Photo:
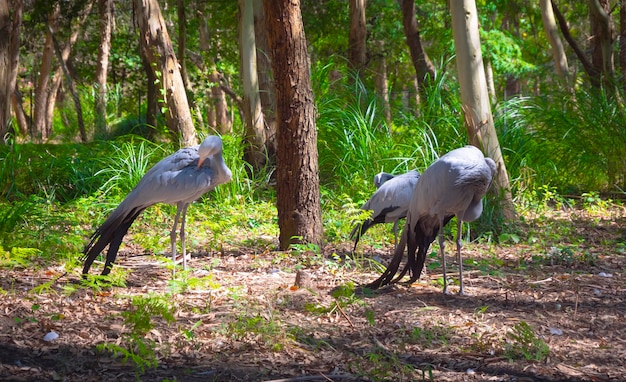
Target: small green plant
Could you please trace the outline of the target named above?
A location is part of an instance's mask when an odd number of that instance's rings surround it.
[[[83,286],[91,289],[95,292],[101,292],[104,288],[117,287],[126,288],[126,279],[130,273],[130,270],[124,269],[118,266],[113,273],[112,271],[109,275],[104,276],[96,274],[87,274],[82,277],[81,284]]]
[[[42,251],[38,249],[34,248],[25,248],[15,247],[8,251],[3,250],[0,246],[0,267],[5,268],[26,268],[31,266],[35,258],[41,255]]]
[[[199,320],[193,324],[191,328],[187,329],[182,329],[182,332],[186,339],[189,340],[193,340],[195,337],[195,333],[194,331],[203,323],[201,322],[203,321]]]
[[[597,259],[597,255],[593,254],[588,251],[578,251],[575,247],[569,246],[554,246],[546,253],[534,255],[532,258],[533,262],[543,265],[549,265],[553,266],[557,265],[561,265],[569,267],[578,266],[594,265]]]
[[[226,332],[230,337],[240,341],[251,341],[258,345],[271,349],[273,351],[282,351],[289,342],[293,341],[293,335],[285,330],[281,324],[274,318],[272,312],[263,315],[257,314],[251,316],[247,315],[238,316],[235,320],[229,323],[226,327]]]
[[[134,365],[137,378],[144,373],[146,368],[153,368],[158,366],[157,350],[157,345],[155,341],[145,337],[148,333],[155,325],[153,321],[153,317],[159,317],[170,323],[175,322],[174,313],[174,309],[171,305],[168,296],[134,296],[132,300],[130,309],[122,313],[125,325],[130,329],[128,333],[121,334],[125,343],[126,341],[126,346],[113,343],[106,343],[97,345],[97,350],[110,352],[117,357],[122,357],[123,362],[131,361]]]
[[[449,341],[451,337],[451,332],[450,328],[438,325],[432,325],[434,326],[422,327],[415,326],[410,332],[408,340],[410,343],[417,344],[425,348],[429,348],[435,345],[446,345]]]
[[[341,285],[335,288],[330,295],[335,299],[328,307],[318,304],[309,303],[305,304],[305,309],[309,312],[322,315],[323,314],[331,314],[350,305],[357,304],[361,304],[362,300],[355,294],[355,285],[351,282],[349,282],[344,285]]]
[[[351,366],[364,375],[366,375],[374,381],[405,380],[417,380],[418,376],[413,365],[407,362],[396,353],[389,351],[384,348],[378,347],[368,351],[364,356],[362,361],[355,361]]]
[[[591,192],[586,192],[581,194],[583,202],[583,207],[588,210],[594,212],[599,212],[605,210],[611,206],[609,205],[613,202],[609,199],[605,200],[600,197],[599,193],[594,191],[589,191]]]
[[[524,359],[528,361],[543,361],[548,355],[550,350],[547,344],[540,338],[536,335],[534,330],[529,324],[524,321],[520,321],[519,323],[515,324],[511,330],[507,335],[508,340],[506,344],[504,353],[507,358],[512,360],[517,359]]]
[[[182,294],[189,290],[211,290],[218,289],[220,286],[219,282],[215,281],[214,277],[212,274],[202,277],[190,277],[190,270],[183,270],[176,273],[175,278],[170,280],[168,283],[168,290],[172,293]]]

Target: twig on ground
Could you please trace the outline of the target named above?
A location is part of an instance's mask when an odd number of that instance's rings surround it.
[[[339,303],[335,304],[340,312],[348,322],[351,327],[355,327],[354,326],[350,319],[345,312]]]

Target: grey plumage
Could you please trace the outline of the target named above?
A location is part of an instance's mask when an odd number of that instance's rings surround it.
[[[387,181],[395,177],[395,175],[388,173],[384,172],[380,172],[374,176],[373,182],[377,189],[383,184]]]
[[[218,185],[230,181],[232,174],[230,170],[223,161],[222,152],[222,139],[217,136],[209,136],[198,146],[181,149],[157,163],[145,174],[136,186],[93,234],[90,241],[83,250],[84,258],[83,274],[87,274],[95,258],[109,245],[104,268],[101,274],[106,275],[110,272],[123,238],[134,221],[146,208],[158,203],[166,203],[176,205],[177,210],[170,236],[173,260],[176,261],[176,231],[179,218],[182,214],[180,234],[184,268],[186,265],[185,227],[186,213],[189,204]]]
[[[461,239],[462,221],[469,222],[476,220],[482,213],[482,199],[496,173],[496,164],[492,159],[484,157],[480,150],[471,145],[451,151],[434,162],[421,176],[416,186],[410,203],[405,226],[399,244],[389,265],[383,274],[376,280],[367,286],[375,289],[387,284],[398,282],[408,271],[411,276],[408,283],[412,283],[418,279],[423,268],[428,248],[438,234],[444,274],[444,293],[447,293],[446,269],[443,228],[453,216],[457,216],[458,226],[456,242],[459,265],[460,289],[459,293],[463,294],[461,247]],[[404,268],[399,275],[395,277],[404,254],[404,247],[407,247],[408,258]]]
[[[350,237],[355,240],[354,249],[355,251],[360,238],[371,226],[381,223],[394,223],[395,244],[397,245],[397,229],[399,220],[406,217],[409,205],[413,195],[413,191],[420,175],[417,171],[409,171],[409,172],[396,176],[386,173],[380,173],[374,179],[374,183],[378,185],[378,189],[372,196],[361,208],[363,210],[372,210],[371,218],[367,219],[361,224],[357,224],[351,232]]]

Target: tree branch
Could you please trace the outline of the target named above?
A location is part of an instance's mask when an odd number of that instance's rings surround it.
[[[573,50],[579,60],[582,64],[591,81],[594,86],[600,86],[599,78],[599,74],[595,68],[592,65],[571,35],[569,28],[566,21],[561,13],[558,8],[554,0],[551,0],[552,8],[559,25],[559,27],[565,39]]]

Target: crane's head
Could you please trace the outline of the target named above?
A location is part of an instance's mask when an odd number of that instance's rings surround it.
[[[202,164],[207,158],[211,156],[222,152],[222,139],[218,136],[211,135],[206,138],[200,145],[198,149],[198,163],[197,167],[200,168]]]

